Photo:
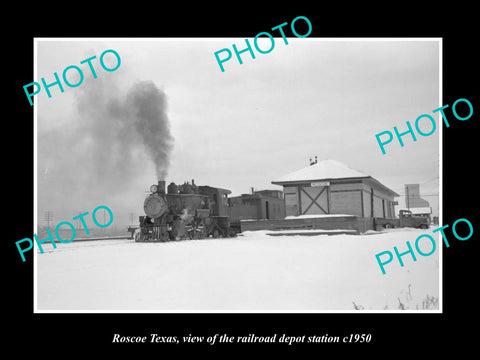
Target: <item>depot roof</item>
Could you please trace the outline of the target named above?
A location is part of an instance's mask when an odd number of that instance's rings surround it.
[[[315,164],[301,169],[285,175],[271,182],[277,184],[288,182],[312,181],[319,180],[335,179],[358,178],[370,177],[367,175],[351,168],[344,164],[338,161],[329,159],[318,162]]]
[[[343,163],[335,160],[327,159],[316,163],[285,175],[272,181],[272,184],[281,185],[285,185],[297,183],[316,181],[320,181],[340,179],[358,179],[367,178],[397,196],[399,195],[372,177],[357,170],[352,169]]]

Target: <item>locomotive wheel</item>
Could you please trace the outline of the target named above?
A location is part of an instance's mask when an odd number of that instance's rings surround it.
[[[179,232],[175,230],[177,229],[173,230],[172,230],[168,232],[170,240],[173,241],[177,240],[178,233]]]
[[[201,225],[195,225],[191,227],[191,229],[186,232],[189,239],[203,239],[206,237],[206,233],[205,228],[204,226],[200,224]]]
[[[215,229],[212,234],[212,237],[215,238],[219,238],[220,236],[221,235],[219,230],[217,229]]]
[[[190,232],[191,237],[189,238],[194,239],[200,239],[202,238],[200,233],[197,227],[193,227],[191,233]]]
[[[228,231],[228,236],[231,237],[236,237],[237,233],[237,230],[233,228],[230,227]]]
[[[197,231],[198,237],[200,239],[205,239],[206,237],[206,231],[204,226],[200,226],[199,229],[198,233]]]

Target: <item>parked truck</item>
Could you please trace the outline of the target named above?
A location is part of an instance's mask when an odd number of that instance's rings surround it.
[[[386,228],[408,227],[426,229],[429,227],[429,220],[426,218],[413,216],[411,210],[399,210],[399,218],[374,218],[375,226],[382,226]]]

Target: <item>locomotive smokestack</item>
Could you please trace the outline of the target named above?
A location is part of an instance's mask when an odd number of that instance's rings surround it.
[[[163,180],[159,180],[158,183],[158,190],[157,190],[159,194],[165,194],[166,183],[167,182]]]

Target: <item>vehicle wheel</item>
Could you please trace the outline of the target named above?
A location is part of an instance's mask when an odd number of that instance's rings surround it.
[[[202,239],[206,238],[206,234],[204,226],[199,226],[195,228],[195,238],[198,239]]]
[[[220,237],[220,233],[218,229],[215,229],[212,234],[213,238],[218,238]]]
[[[390,224],[388,223],[384,225],[384,228],[389,229],[394,227]]]

